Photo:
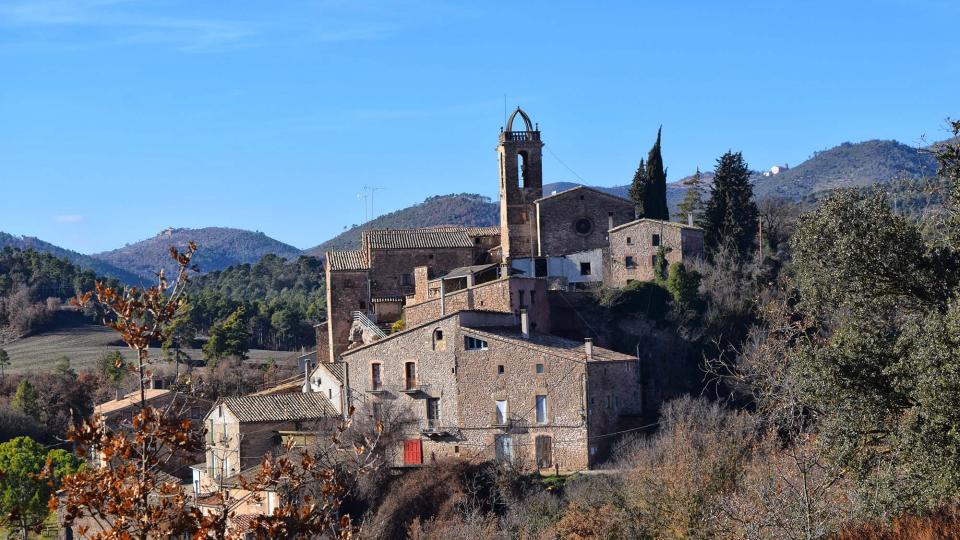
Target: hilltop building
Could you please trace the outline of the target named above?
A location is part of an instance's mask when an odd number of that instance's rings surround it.
[[[396,466],[411,466],[439,456],[474,456],[512,459],[529,447],[533,464],[574,470],[593,466],[606,455],[607,433],[629,424],[642,412],[641,377],[637,357],[601,348],[585,335],[573,340],[552,335],[555,313],[570,313],[555,308],[556,292],[625,286],[632,281],[653,279],[653,258],[660,246],[668,247],[667,261],[688,262],[702,255],[704,231],[691,225],[637,218],[634,202],[584,185],[543,196],[541,132],[519,107],[498,134],[500,227],[447,227],[364,231],[359,250],[326,253],[328,321],[317,326],[316,365],[310,390],[323,393],[343,411],[350,405],[410,408],[415,419],[393,459]]]

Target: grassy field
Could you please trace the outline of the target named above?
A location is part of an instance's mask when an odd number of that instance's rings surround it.
[[[0,346],[8,352],[12,363],[6,370],[13,373],[37,370],[42,371],[52,369],[57,358],[64,356],[70,358],[72,369],[79,370],[94,366],[99,356],[112,351],[118,351],[130,360],[136,359],[134,353],[120,340],[115,332],[100,326],[90,324],[86,325],[63,327],[13,341]],[[250,350],[249,355],[251,360],[287,359],[296,353],[286,351]],[[202,350],[186,350],[191,358],[199,360],[203,358]],[[152,355],[160,356],[162,352],[158,349],[150,351]]]

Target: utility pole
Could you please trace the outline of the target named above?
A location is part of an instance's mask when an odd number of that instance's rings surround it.
[[[384,190],[385,188],[364,185],[364,189],[369,192],[370,202],[370,215],[368,221],[376,217],[374,206],[375,195],[376,191]]]

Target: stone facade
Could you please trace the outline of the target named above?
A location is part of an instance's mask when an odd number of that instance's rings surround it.
[[[542,198],[536,201],[536,216],[539,242],[537,256],[557,256],[603,248],[608,245],[607,231],[612,228],[633,221],[635,217],[635,208],[632,201],[597,190],[581,186]]]
[[[442,303],[439,297],[431,298],[416,304],[408,304],[405,309],[405,320],[408,327],[417,326],[457,311],[474,310],[510,313],[519,316],[520,310],[528,310],[532,328],[541,332],[549,332],[550,327],[549,310],[547,305],[546,282],[540,279],[511,277],[498,279],[445,294]]]
[[[654,279],[654,259],[660,244],[668,248],[667,259],[669,263],[678,262],[689,263],[703,255],[703,230],[696,227],[673,222],[645,219],[640,219],[611,229],[609,236],[609,245],[608,255],[604,268],[604,283],[611,287],[622,287],[633,281],[648,281]]]
[[[504,260],[516,257],[527,257],[535,255],[537,243],[537,232],[534,202],[542,196],[542,150],[543,144],[540,139],[540,133],[521,109],[517,108],[506,124],[505,131],[501,131],[497,149],[499,158],[500,182],[500,219],[501,229],[500,250]],[[521,129],[514,131],[514,122],[518,117],[524,124]]]
[[[342,357],[349,364],[351,397],[360,406],[373,407],[373,403],[404,409],[415,418],[404,427],[404,446],[391,451],[394,466],[415,465],[445,456],[485,459],[515,459],[528,468],[557,466],[568,471],[588,468],[604,457],[597,447],[591,452],[590,433],[603,434],[623,415],[638,414],[640,399],[627,399],[629,388],[639,388],[639,377],[633,357],[594,347],[588,354],[586,344],[534,332],[522,333],[514,315],[471,311],[461,311],[391,336],[370,345],[345,352]],[[622,397],[612,409],[592,412],[586,404],[606,397],[614,386]],[[606,366],[603,371],[593,371],[594,364]],[[603,377],[599,383],[590,380],[594,377]]]

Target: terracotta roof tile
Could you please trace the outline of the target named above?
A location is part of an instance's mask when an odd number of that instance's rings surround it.
[[[370,264],[365,252],[360,249],[355,251],[331,251],[326,253],[326,259],[328,267],[333,271],[366,270],[370,269]]]
[[[364,246],[373,249],[425,249],[448,248],[472,248],[474,244],[467,232],[460,230],[445,230],[415,229],[413,230],[378,230],[364,231],[363,236]]]

